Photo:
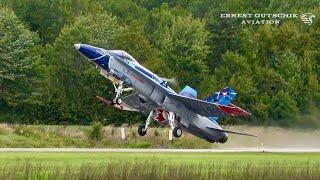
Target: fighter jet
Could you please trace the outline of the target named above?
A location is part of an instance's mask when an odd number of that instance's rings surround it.
[[[178,93],[171,89],[167,81],[153,73],[142,65],[128,53],[122,50],[109,50],[85,44],[74,44],[74,47],[86,58],[97,66],[103,76],[108,79],[113,83],[115,91],[115,95],[113,100],[108,100],[101,97],[97,96],[99,100],[119,110],[136,111],[146,114],[148,117],[144,123],[139,125],[138,130],[138,134],[142,136],[146,135],[148,129],[150,124],[151,120],[155,120],[162,126],[169,125],[172,131],[174,137],[180,137],[183,131],[190,133],[211,143],[224,143],[228,141],[228,133],[257,137],[255,135],[225,130],[218,124],[218,120],[223,116],[250,116],[251,114],[231,103],[237,94],[233,89],[226,87],[203,100],[197,98],[197,91],[189,86],[186,86]],[[123,92],[129,91],[134,91],[129,96],[122,97]]]

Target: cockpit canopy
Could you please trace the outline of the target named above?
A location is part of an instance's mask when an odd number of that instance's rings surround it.
[[[122,58],[124,58],[130,61],[138,63],[130,54],[122,50],[110,50],[110,52],[111,52]]]

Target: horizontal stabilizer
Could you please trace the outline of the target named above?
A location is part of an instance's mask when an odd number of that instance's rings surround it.
[[[241,135],[246,136],[255,137],[260,139],[260,137],[256,135],[246,133],[231,131],[229,130],[219,129],[208,127],[206,128],[221,132],[226,132],[227,133]]]
[[[249,116],[252,114],[248,112],[239,107],[232,104],[227,105],[229,106],[219,105],[218,105],[221,110],[230,116],[237,117],[243,116],[241,117]]]

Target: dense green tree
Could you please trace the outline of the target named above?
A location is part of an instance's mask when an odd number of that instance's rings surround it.
[[[8,111],[12,113],[14,110],[18,110],[22,111],[27,105],[27,97],[31,94],[32,90],[32,84],[35,73],[34,70],[35,57],[33,57],[32,50],[35,47],[39,40],[36,34],[30,31],[21,23],[12,10],[0,6],[0,110],[2,113],[6,112],[6,106]]]
[[[139,6],[134,2],[131,0],[110,0],[106,1],[101,1],[101,4],[104,10],[118,17],[118,19],[121,23],[122,25],[125,24],[129,25],[130,24],[134,22],[138,21],[143,24],[147,15],[147,11],[146,9]]]
[[[150,38],[152,42],[160,51],[160,56],[164,59],[166,64],[171,71],[169,75],[177,77],[180,87],[187,84],[191,86],[195,87],[204,81],[205,73],[208,71],[204,61],[208,53],[208,48],[205,44],[207,33],[201,20],[197,19],[193,19],[191,15],[184,15],[180,16],[176,15],[177,10],[170,11],[169,6],[165,4],[158,8],[153,10],[153,12],[148,19],[148,23],[146,29],[150,34]]]
[[[168,1],[158,0],[132,0],[137,3],[136,4],[140,6],[149,9],[147,10],[151,10],[151,9],[160,7],[162,4],[163,3],[167,2]]]
[[[237,19],[233,20],[234,19],[226,19],[220,18],[220,13],[226,13],[229,11],[223,11],[217,7],[215,7],[209,11],[206,15],[205,20],[206,24],[206,28],[210,33],[207,42],[210,51],[207,59],[207,63],[209,67],[213,69],[219,66],[222,60],[222,55],[228,51],[234,51],[240,48],[240,38],[237,34],[242,27],[237,26]]]
[[[98,94],[103,95],[112,90],[112,86],[104,86],[103,83],[108,83],[105,79],[99,75],[98,70],[77,52],[74,48],[73,44],[78,43],[83,43],[90,44],[108,49],[112,49],[115,38],[119,31],[119,25],[115,17],[109,15],[105,13],[97,16],[86,15],[78,17],[76,21],[72,24],[63,28],[61,34],[58,39],[54,42],[52,46],[48,46],[44,56],[46,67],[45,78],[42,91],[44,102],[43,106],[44,110],[44,119],[49,119],[53,123],[65,121],[69,123],[88,123],[92,120],[99,120],[107,113],[103,107],[94,97]]]
[[[144,31],[142,26],[138,23],[135,24],[129,25],[128,25],[121,29],[121,32],[114,38],[116,39],[114,43],[114,49],[119,49],[123,50],[127,52],[131,55],[140,63],[159,75],[164,76],[168,73],[171,72],[165,67],[167,67],[164,63],[164,61],[159,57],[159,53],[152,45],[149,41],[144,34]]]
[[[22,20],[29,26],[32,31],[38,32],[41,40],[42,44],[46,44],[48,42],[52,42],[58,35],[65,22],[66,22],[68,17],[67,12],[63,9],[59,7],[59,0],[50,0],[46,1],[40,0],[29,0],[27,3],[23,1],[15,0],[11,1],[4,1],[4,3],[10,6],[14,10],[18,17]]]
[[[319,125],[314,115],[319,110],[320,100],[320,53],[319,49],[320,35],[320,8],[317,0],[289,2],[281,1],[251,1],[239,0],[235,1],[187,0],[163,1],[129,0],[66,0],[62,1],[54,0],[45,1],[39,0],[20,1],[16,0],[0,0],[5,7],[10,7],[15,13],[7,8],[0,8],[0,119],[34,123],[38,120],[47,123],[59,123],[65,121],[76,124],[89,124],[91,120],[104,120],[108,123],[121,124],[125,122],[132,123],[144,119],[134,113],[118,113],[111,108],[106,108],[93,97],[98,94],[111,98],[114,89],[109,82],[99,75],[97,69],[76,52],[73,43],[85,43],[109,49],[121,49],[127,51],[142,64],[161,76],[169,78],[175,77],[178,83],[173,86],[177,91],[187,84],[198,90],[200,98],[229,85],[239,94],[234,103],[252,112],[253,116],[245,121],[249,123],[291,125]],[[299,14],[309,12],[316,16],[311,26],[306,25],[299,19],[282,19],[280,25],[241,25],[241,19],[221,18],[221,14],[235,12],[253,13],[278,12],[290,12]],[[225,119],[224,123],[234,123],[245,122],[233,119]]]
[[[290,98],[289,94],[282,91],[279,91],[272,97],[270,105],[270,112],[273,116],[273,118],[277,119],[277,122],[278,124],[288,126],[292,124],[297,116],[298,112],[298,109],[296,105],[296,102]]]

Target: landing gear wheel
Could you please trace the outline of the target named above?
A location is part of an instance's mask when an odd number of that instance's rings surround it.
[[[113,98],[113,103],[119,105],[123,102],[122,101],[120,98],[115,98],[114,100]]]
[[[143,124],[139,125],[138,129],[138,133],[141,137],[142,136],[146,135],[147,131],[146,129],[145,131],[145,126],[146,125]]]
[[[174,137],[178,137],[177,138],[181,137],[182,133],[182,131],[180,127],[176,127],[173,129],[173,133]]]
[[[116,101],[116,104],[120,105],[122,102],[122,101],[119,97]]]

